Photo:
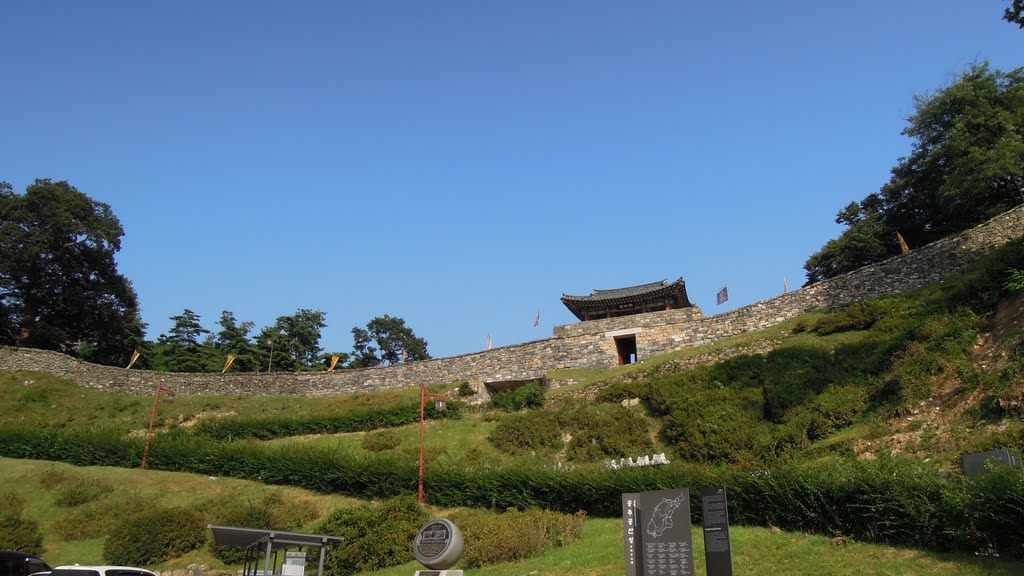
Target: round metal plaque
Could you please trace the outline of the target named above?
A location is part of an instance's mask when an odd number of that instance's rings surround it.
[[[460,558],[463,552],[463,539],[460,531],[453,523],[446,519],[431,519],[416,534],[413,544],[413,549],[416,559],[427,568],[438,570],[444,570],[454,565]]]

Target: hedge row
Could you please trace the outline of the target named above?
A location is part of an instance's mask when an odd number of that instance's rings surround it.
[[[405,425],[418,422],[420,418],[420,406],[416,404],[401,404],[396,406],[353,408],[326,415],[320,414],[301,417],[280,416],[259,418],[235,418],[205,421],[194,429],[194,433],[211,439],[222,440],[256,439],[263,440],[311,434],[326,434],[364,431]],[[461,413],[461,402],[448,402],[446,411],[436,411],[432,404],[425,409],[429,419],[447,418],[458,418]]]
[[[431,503],[444,507],[539,508],[572,513],[581,510],[595,516],[618,517],[622,493],[689,487],[695,523],[700,521],[699,487],[725,485],[728,490],[730,520],[736,525],[775,525],[785,529],[852,537],[856,539],[939,550],[977,550],[994,548],[1002,555],[1024,556],[1024,470],[998,469],[974,481],[958,476],[945,479],[914,461],[881,459],[874,461],[835,460],[820,466],[781,465],[754,475],[734,468],[687,465],[610,470],[595,466],[581,466],[565,472],[550,468],[435,467],[428,471],[426,493]],[[417,479],[415,462],[399,462],[383,457],[363,457],[329,448],[264,446],[255,444],[201,441],[185,437],[160,437],[151,445],[149,468],[242,478],[374,499],[414,493]],[[100,433],[0,429],[0,456],[62,461],[79,465],[138,466],[142,442]]]

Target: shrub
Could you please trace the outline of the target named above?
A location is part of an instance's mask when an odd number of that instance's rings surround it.
[[[1008,271],[1008,278],[1004,286],[1008,292],[1014,292],[1024,290],[1024,270],[1010,268]]]
[[[987,537],[987,543],[1001,555],[1008,555],[1024,559],[1024,540],[1020,528],[1024,523],[1024,470],[1018,467],[1014,468],[998,466],[975,479],[970,488],[970,509],[974,515],[974,523],[978,530]]]
[[[401,445],[402,441],[401,436],[393,430],[386,429],[369,432],[363,436],[361,443],[363,449],[372,452],[379,452],[395,448]]]
[[[534,381],[522,385],[514,390],[507,392],[502,392],[494,394],[491,399],[492,406],[499,409],[512,412],[528,408],[537,408],[543,406],[544,402],[544,392],[543,387],[540,382]]]
[[[58,507],[71,508],[94,501],[100,498],[114,489],[111,485],[98,479],[82,477],[75,481],[66,483],[58,489],[55,499],[55,503]]]
[[[111,532],[104,544],[103,555],[104,561],[113,565],[132,565],[143,566],[160,563],[177,557],[184,553],[198,548],[204,543],[206,536],[206,524],[201,515],[196,512],[181,508],[148,508],[123,519]]]
[[[15,551],[36,555],[42,554],[43,550],[43,536],[38,522],[32,519],[27,519],[17,515],[0,514],[0,549]]]
[[[90,502],[74,508],[60,517],[54,522],[53,529],[64,542],[75,542],[87,539],[107,536],[121,522],[121,518],[129,516],[137,511],[145,509],[148,504],[141,496],[133,495],[126,498],[111,498]]]
[[[499,422],[487,437],[489,442],[501,451],[511,454],[527,453],[549,449],[556,449],[562,447],[562,434],[558,427],[552,424],[553,417],[552,413],[544,411],[508,415]]]
[[[366,431],[382,428],[400,426],[418,422],[420,417],[419,404],[406,403],[392,406],[376,406],[348,408],[331,414],[299,417],[280,416],[255,418],[236,418],[204,421],[196,427],[195,433],[211,438],[223,440],[233,440],[251,438],[264,440],[309,434],[321,434]],[[460,417],[463,404],[455,401],[449,401],[444,412],[436,411],[431,404],[426,411],[431,419],[447,418],[452,419]]]
[[[457,389],[458,395],[461,397],[471,396],[477,394],[477,390],[471,385],[467,382],[462,382]]]
[[[376,506],[366,505],[338,510],[327,518],[317,529],[318,533],[342,537],[345,541],[326,552],[324,571],[326,576],[346,576],[361,571],[374,571],[385,567],[398,565],[413,560],[412,543],[417,531],[430,517],[411,495],[391,498]]]
[[[212,524],[265,529],[294,530],[316,518],[317,512],[313,505],[305,501],[285,500],[279,491],[273,490],[263,494],[256,498],[245,498],[235,495],[199,503],[198,510],[206,511],[206,516],[212,519]],[[215,545],[210,541],[210,549],[214,556],[230,566],[243,563],[245,550],[239,547]]]
[[[596,461],[611,457],[638,456],[652,451],[654,447],[647,421],[639,410],[629,410],[616,406],[603,406],[597,411],[581,410],[577,411],[578,422],[573,426],[573,436],[567,447],[567,458],[576,461]]]
[[[467,568],[477,568],[483,566],[515,561],[539,555],[550,546],[561,546],[576,541],[587,514],[581,512],[571,515],[548,511],[532,510],[522,512],[512,509],[497,515],[479,511],[461,510],[452,515],[452,520],[463,534],[465,548],[462,561]]]
[[[25,503],[23,498],[18,493],[11,491],[0,491],[0,515],[5,516],[20,516],[24,510]]]
[[[825,335],[855,330],[868,330],[888,312],[885,300],[865,300],[853,303],[843,307],[838,311],[827,315],[819,320],[814,329],[818,334]]]

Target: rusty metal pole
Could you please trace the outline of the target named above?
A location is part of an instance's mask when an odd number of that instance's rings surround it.
[[[159,398],[162,392],[163,379],[162,377],[158,383],[158,388],[155,396],[152,410],[151,419],[147,435],[140,469],[145,469],[147,461],[148,453],[155,423],[155,419]]]

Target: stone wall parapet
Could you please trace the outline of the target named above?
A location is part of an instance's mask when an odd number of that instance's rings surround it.
[[[707,345],[739,334],[764,329],[801,314],[869,298],[892,294],[941,280],[977,258],[1010,241],[1024,237],[1024,204],[972,229],[861,269],[721,314],[706,317],[695,307],[556,326],[552,338],[460,355],[382,367],[337,370],[333,372],[196,374],[154,372],[102,366],[84,362],[56,352],[0,346],[0,371],[32,370],[49,372],[86,387],[129,394],[152,395],[160,379],[177,392],[189,395],[290,395],[317,396],[397,389],[429,384],[465,381],[478,385],[489,381],[538,379],[553,369],[612,366],[619,361],[615,343],[616,331],[624,331],[636,339],[638,359],[678,350]]]

